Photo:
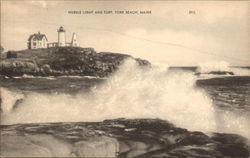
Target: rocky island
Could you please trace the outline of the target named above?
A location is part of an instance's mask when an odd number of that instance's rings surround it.
[[[97,53],[93,48],[70,47],[54,47],[50,48],[30,49],[18,51],[7,51],[7,58],[2,60],[0,64],[0,74],[7,76],[21,76],[25,74],[29,75],[38,76],[56,76],[69,75],[90,76],[103,77],[107,76],[116,70],[120,64],[125,60],[123,59],[131,58],[136,60],[139,65],[144,66],[148,66],[151,64],[146,60],[135,58],[129,55],[116,53],[106,52],[101,52]]]

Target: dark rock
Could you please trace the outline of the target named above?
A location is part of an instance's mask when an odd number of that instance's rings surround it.
[[[200,72],[196,72],[195,75],[199,75],[198,76],[203,74],[207,74],[220,75],[233,75],[235,74],[231,71],[212,71],[210,72],[204,73]]]
[[[245,147],[241,145],[237,144],[221,144],[223,145],[218,145],[216,149],[223,155],[225,156],[234,157],[249,157],[249,150]]]
[[[102,122],[90,122],[86,123],[82,122],[72,123],[49,123],[27,124],[7,125],[9,126],[0,125],[1,133],[1,152],[7,155],[14,153],[16,157],[24,147],[18,144],[23,144],[27,153],[21,153],[25,156],[33,156],[28,153],[34,154],[37,150],[34,146],[41,146],[51,152],[59,150],[58,146],[63,147],[63,150],[68,151],[63,155],[59,155],[62,153],[54,152],[54,157],[70,157],[70,153],[77,157],[86,155],[91,156],[86,152],[90,149],[91,153],[99,153],[98,156],[102,156],[106,154],[119,157],[133,157],[142,158],[153,157],[182,158],[225,158],[223,157],[232,158],[238,157],[245,158],[249,158],[249,148],[244,137],[233,134],[214,133],[211,137],[201,132],[191,132],[185,129],[175,127],[175,126],[167,121],[156,119],[121,119],[106,120]]]
[[[214,141],[209,138],[208,136],[201,132],[190,132],[189,134],[184,136],[184,137],[179,140],[179,144],[184,145],[204,145],[209,143],[213,143]]]
[[[220,142],[224,144],[233,143],[238,144],[242,144],[242,143],[244,144],[247,140],[247,139],[241,136],[235,134],[231,134],[217,133],[213,133],[211,137],[211,139],[216,140],[214,141]]]
[[[214,133],[212,137],[210,138],[221,144],[217,146],[217,150],[221,152],[223,155],[233,157],[249,157],[249,147],[245,144],[247,144],[247,139],[241,136],[234,134],[228,134],[218,133]]]

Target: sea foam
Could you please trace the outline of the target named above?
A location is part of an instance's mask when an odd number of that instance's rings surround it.
[[[250,76],[250,69],[245,68],[235,67],[230,66],[230,64],[224,61],[209,61],[211,62],[200,63],[196,71],[198,73],[209,74],[207,73],[214,72],[232,72],[234,76]]]
[[[244,119],[239,119],[232,114],[228,114],[224,112],[219,113],[212,100],[203,89],[197,87],[195,83],[197,78],[190,72],[174,72],[158,66],[150,68],[142,67],[138,66],[134,60],[128,60],[119,68],[120,69],[101,84],[94,87],[89,92],[81,92],[75,95],[63,94],[46,94],[30,92],[26,94],[23,100],[13,111],[9,112],[3,111],[4,115],[1,115],[2,124],[28,123],[41,122],[50,122],[101,121],[106,119],[121,118],[158,118],[167,120],[179,127],[186,128],[193,131],[214,132],[233,132],[248,136],[248,125],[243,123],[240,127],[236,125]],[[5,99],[10,98],[5,94],[13,93],[14,96],[16,92],[12,92],[6,89],[2,89],[3,99],[2,109],[10,109],[10,104],[14,102],[6,104]]]

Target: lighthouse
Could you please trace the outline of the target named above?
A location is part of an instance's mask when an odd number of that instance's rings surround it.
[[[60,26],[58,30],[57,29],[58,35],[58,41],[56,42],[48,43],[47,42],[47,47],[51,48],[49,47],[78,47],[79,44],[78,41],[76,33],[73,33],[72,37],[72,41],[70,42],[66,42],[66,30],[62,27],[64,26]],[[46,43],[44,44],[45,46],[46,44]],[[31,43],[30,41],[29,44]]]
[[[66,39],[65,32],[66,32],[64,28],[62,26],[57,30],[58,34],[58,46],[61,47],[66,45]]]

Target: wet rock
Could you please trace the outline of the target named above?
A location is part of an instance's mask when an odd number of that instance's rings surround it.
[[[201,132],[191,132],[189,133],[179,140],[179,144],[184,145],[204,145],[209,143],[213,143],[215,142],[208,137],[208,136]]]
[[[98,137],[93,137],[89,139],[84,141],[80,141],[74,144],[74,149],[73,154],[74,152],[77,157],[116,157],[116,155],[119,149],[119,144],[117,140],[116,139],[105,136],[96,136]]]
[[[234,134],[230,134],[214,133],[211,139],[215,140],[215,141],[220,143],[221,144],[216,147],[218,151],[222,153],[223,155],[233,157],[249,157],[249,146],[247,146],[247,139],[241,136]]]
[[[223,155],[225,156],[232,157],[248,157],[250,156],[249,153],[249,149],[247,149],[247,147],[237,144],[220,144],[222,145],[218,145],[216,149]]]
[[[231,134],[217,133],[213,133],[211,137],[211,139],[224,144],[232,143],[237,144],[245,144],[247,141],[247,139],[241,136],[235,134]]]
[[[40,153],[42,157],[47,155],[68,157],[72,156],[77,157],[117,157],[121,158],[130,157],[143,158],[147,157],[194,158],[233,158],[238,157],[245,158],[249,158],[249,146],[247,145],[246,138],[235,134],[213,133],[211,136],[201,132],[192,132],[182,128],[177,127],[167,121],[156,119],[129,119],[119,118],[121,119],[106,120],[102,122],[97,122],[87,123],[83,122],[71,123],[56,123],[24,124],[4,126],[0,125],[1,133],[1,138],[5,138],[4,143],[1,139],[1,151],[4,155],[0,156],[16,156],[11,153],[23,155],[28,152],[28,157],[31,154]],[[41,146],[47,149],[48,153],[39,150],[43,148],[34,148]],[[58,147],[64,150],[64,152],[60,152]],[[24,154],[20,152],[25,150]],[[22,146],[19,144],[25,144]]]

